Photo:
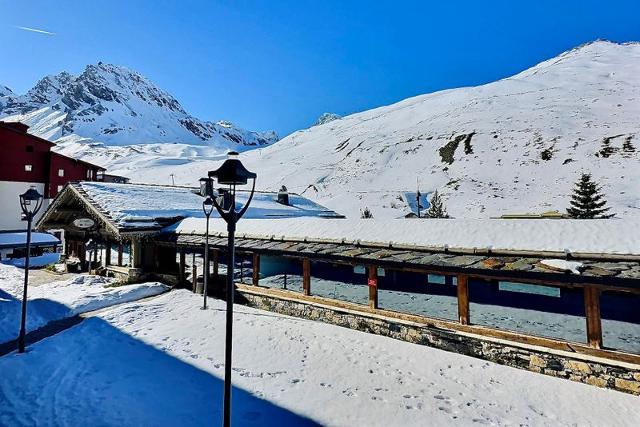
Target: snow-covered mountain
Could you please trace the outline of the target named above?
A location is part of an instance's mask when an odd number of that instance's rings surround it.
[[[640,216],[640,44],[597,41],[563,53],[514,76],[485,85],[447,90],[403,100],[395,104],[361,112],[293,133],[275,144],[243,153],[242,158],[248,167],[258,173],[258,188],[276,190],[283,184],[290,190],[301,193],[341,213],[354,217],[365,207],[369,207],[376,218],[397,217],[409,212],[418,182],[423,194],[437,189],[441,192],[449,213],[456,217],[486,217],[515,212],[540,212],[567,207],[571,188],[582,171],[589,172],[601,183],[612,210],[619,217]],[[110,172],[125,175],[139,182],[194,184],[224,157],[220,148],[209,143],[155,144],[109,147],[73,136],[63,136],[58,150],[108,167]]]
[[[418,182],[422,192],[440,190],[450,214],[456,217],[488,217],[505,213],[540,212],[557,209],[565,211],[573,185],[582,171],[589,172],[602,184],[605,195],[617,216],[640,216],[640,43],[620,44],[598,41],[571,50],[509,78],[485,85],[441,91],[404,100],[395,104],[355,114],[292,134],[272,146],[246,153],[243,158],[249,168],[258,172],[260,187],[276,189],[284,183],[290,190],[302,193],[347,216],[359,216],[359,210],[368,205],[375,217],[399,216],[408,211]]]
[[[100,142],[107,146],[119,146],[135,144],[179,143],[184,144],[210,146],[223,150],[230,148],[245,149],[269,144],[279,139],[274,132],[257,132],[247,131],[225,121],[214,123],[200,120],[187,113],[175,98],[141,75],[124,67],[101,63],[87,66],[80,75],[74,76],[66,72],[45,77],[24,95],[17,96],[7,88],[0,86],[0,118],[7,121],[23,121],[31,126],[30,132],[53,141],[69,142],[67,141]]]

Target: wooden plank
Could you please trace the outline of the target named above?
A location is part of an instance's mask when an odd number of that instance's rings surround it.
[[[378,287],[377,266],[373,265],[370,265],[367,267],[368,271],[368,278],[369,300],[369,307],[373,309],[378,309]]]
[[[603,343],[601,322],[600,303],[600,290],[594,287],[588,286],[584,288],[584,297],[586,318],[587,336],[587,342],[590,347],[598,349],[601,349]]]
[[[259,285],[259,280],[260,260],[260,256],[256,253],[254,251],[253,255],[252,266],[253,279],[253,283],[254,287]]]
[[[304,258],[303,261],[303,294],[306,295],[310,295],[311,293],[311,263],[309,258]]]
[[[470,320],[469,303],[468,276],[459,274],[457,277],[457,288],[458,310],[458,315],[459,323],[464,325],[468,325]]]

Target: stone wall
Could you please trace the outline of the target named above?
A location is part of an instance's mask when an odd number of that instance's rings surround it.
[[[578,354],[548,349],[542,347],[516,343],[465,333],[436,328],[402,320],[356,312],[352,310],[307,302],[303,302],[240,290],[236,299],[236,303],[287,315],[320,321],[365,332],[372,333],[470,356],[514,367],[597,386],[609,388],[633,394],[640,395],[640,365],[614,361]]]

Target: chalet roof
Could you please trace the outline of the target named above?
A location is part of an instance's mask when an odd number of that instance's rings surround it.
[[[319,221],[301,218],[276,221],[241,220],[235,239],[238,249],[273,254],[349,262],[369,263],[396,268],[410,268],[453,273],[463,272],[481,277],[509,277],[515,280],[543,280],[550,283],[589,283],[619,287],[627,286],[640,291],[640,250],[637,246],[639,227],[626,221],[573,221],[557,220],[547,223],[536,220],[363,220]],[[166,230],[165,238],[183,246],[193,247],[204,244],[202,222],[197,219],[186,219]],[[226,232],[222,221],[212,222],[210,245],[224,249],[226,242]],[[549,259],[578,261],[582,264],[580,274],[556,270],[547,264]],[[566,243],[571,243],[572,250],[564,250]],[[581,237],[580,232],[588,234]]]
[[[56,222],[70,220],[65,206],[73,202],[69,199],[75,199],[80,202],[82,210],[97,220],[114,235],[126,233],[154,232],[185,218],[204,218],[202,207],[202,197],[194,192],[197,189],[191,187],[93,182],[75,182],[66,186],[47,210],[37,225],[41,228],[45,228]],[[297,194],[290,194],[289,198],[290,206],[277,203],[277,193],[257,192],[246,214],[246,218],[275,218],[313,216],[318,217],[340,217],[340,215]],[[239,192],[236,197],[239,204],[244,203],[248,197],[248,192]],[[211,217],[217,217],[216,211]]]

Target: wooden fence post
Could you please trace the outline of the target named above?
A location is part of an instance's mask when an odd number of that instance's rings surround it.
[[[459,323],[464,325],[468,325],[470,320],[469,299],[468,280],[468,276],[460,274],[457,277],[457,289],[458,309]]]
[[[111,263],[111,242],[107,242],[106,246],[106,250],[104,264],[105,267],[110,265]]]
[[[260,256],[256,253],[254,251],[253,256],[252,266],[253,284],[254,286],[258,286],[259,284],[260,259]]]
[[[306,258],[303,261],[303,294],[305,295],[309,295],[311,294],[310,290],[311,274],[311,266],[310,259]]]
[[[118,245],[117,264],[118,266],[122,266],[123,264],[123,243],[121,242],[120,241]]]
[[[378,288],[377,267],[373,265],[368,265],[368,278],[369,300],[369,307],[373,309],[378,309]]]
[[[219,271],[219,255],[220,251],[217,249],[213,249],[212,252],[213,252],[212,256],[213,262],[213,273],[214,277],[218,277]]]
[[[598,349],[602,348],[603,343],[601,322],[600,303],[600,290],[591,286],[584,287],[584,296],[587,332],[587,341],[589,346]]]
[[[194,262],[194,264],[192,266],[192,286],[193,286],[192,290],[195,294],[197,291],[197,267]]]
[[[179,283],[181,284],[185,281],[186,277],[185,273],[186,267],[186,257],[185,250],[181,247],[179,254],[179,270],[178,275]]]

